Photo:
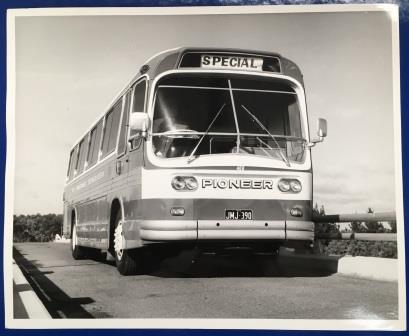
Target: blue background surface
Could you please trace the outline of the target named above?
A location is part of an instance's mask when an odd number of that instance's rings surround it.
[[[409,138],[406,128],[409,124],[409,0],[395,1],[355,1],[351,0],[335,1],[291,0],[279,0],[275,1],[261,0],[201,0],[197,1],[191,0],[143,0],[139,1],[133,0],[16,0],[1,0],[0,5],[0,102],[1,106],[0,113],[0,166],[2,177],[0,181],[0,204],[4,204],[4,186],[6,151],[6,25],[6,10],[12,8],[72,7],[120,7],[161,6],[182,6],[193,5],[200,6],[233,5],[292,4],[324,4],[329,3],[333,4],[360,3],[395,3],[400,4],[400,49],[401,81],[401,104],[403,171],[404,198],[405,218],[408,218],[409,208],[408,200],[409,186],[408,178],[409,168],[408,160],[409,156]],[[349,334],[372,335],[380,333],[385,334],[392,334],[392,332],[345,332],[311,331],[307,332],[301,331],[262,331],[228,330],[121,330],[6,330],[4,323],[4,308],[3,277],[0,277],[0,335],[53,335],[57,333],[62,336],[67,335],[147,335],[156,336],[175,335],[179,336],[190,335],[202,336],[213,335],[236,335],[240,336],[255,335],[260,336],[276,334],[285,335],[336,335]],[[0,248],[0,265],[3,270],[3,249]],[[4,223],[4,209],[0,213],[0,223]],[[0,230],[0,236],[3,244],[3,230]],[[406,229],[405,240],[407,242],[408,233]]]

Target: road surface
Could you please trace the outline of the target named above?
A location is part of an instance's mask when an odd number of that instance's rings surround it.
[[[14,257],[53,318],[262,318],[341,319],[398,319],[398,290],[396,282],[381,282],[347,277],[335,273],[337,260],[311,261],[303,257],[281,256],[274,261],[265,256],[201,256],[196,263],[191,263],[192,252],[186,251],[175,257],[166,259],[146,275],[124,277],[120,275],[112,263],[95,260],[72,260],[69,244],[45,243],[14,243]],[[328,266],[332,267],[333,272],[328,271]]]

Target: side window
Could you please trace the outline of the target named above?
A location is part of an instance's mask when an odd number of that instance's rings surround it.
[[[76,146],[72,152],[72,157],[70,166],[69,179],[72,179],[74,175],[74,171],[77,164],[78,154],[78,146]]]
[[[76,162],[74,175],[78,175],[79,171],[79,158],[81,157],[79,157],[81,150],[83,147],[83,141],[84,143],[83,139],[79,144],[78,151],[76,156],[77,156]]]
[[[145,100],[147,84],[146,85],[146,80],[143,80],[135,85],[133,94],[132,107],[132,113],[137,112],[144,112],[145,110]],[[131,132],[130,135],[130,139],[138,134]]]
[[[119,139],[118,148],[118,155],[120,155],[124,153],[126,149],[127,140],[126,137],[128,128],[129,118],[129,111],[131,96],[131,92],[126,93],[125,102],[125,107],[123,113],[122,121],[121,123]]]
[[[112,120],[113,114],[113,110],[112,110],[110,111],[109,111],[105,118],[105,123],[103,140],[102,145],[102,157],[103,157],[107,154],[109,138],[109,134],[111,130]]]
[[[115,149],[118,132],[120,116],[122,107],[122,99],[120,99],[108,113],[106,116],[106,120],[103,139],[102,148],[102,157],[105,157]]]
[[[97,161],[98,157],[101,138],[102,132],[103,120],[100,120],[95,128],[91,130],[90,137],[89,149],[87,158],[88,168],[94,165]]]
[[[70,173],[72,165],[74,151],[73,149],[70,153],[69,163],[67,171],[67,177],[69,180],[70,174]]]
[[[120,119],[122,110],[122,105],[123,98],[121,98],[119,102],[115,105],[113,114],[113,118],[112,123],[110,135],[108,146],[108,152],[112,152],[116,147],[118,135]]]
[[[133,96],[133,103],[132,112],[144,112],[145,102],[146,84],[146,80],[141,81],[141,82],[136,84],[134,89]]]
[[[79,153],[77,165],[77,174],[80,174],[84,169],[85,160],[86,156],[87,146],[87,141],[88,137],[87,136],[80,142],[79,147]]]

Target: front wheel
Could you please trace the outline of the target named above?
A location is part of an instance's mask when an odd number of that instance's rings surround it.
[[[72,255],[75,260],[80,260],[85,258],[86,257],[84,249],[85,248],[78,245],[78,240],[76,230],[76,226],[74,223],[72,230],[71,241],[71,245]]]
[[[120,211],[118,211],[115,222],[114,237],[113,241],[114,245],[114,250],[116,266],[120,274],[125,275],[133,275],[138,273],[141,271],[142,261],[142,249],[124,249],[125,241],[123,233],[123,223]]]

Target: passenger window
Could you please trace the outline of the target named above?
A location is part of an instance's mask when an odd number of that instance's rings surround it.
[[[73,149],[70,153],[69,163],[67,171],[67,178],[69,178],[72,165],[73,155],[74,151]]]
[[[87,147],[86,144],[87,137],[86,137],[80,142],[79,147],[79,158],[77,164],[77,174],[79,174],[83,171],[85,162],[86,152]]]
[[[146,84],[146,80],[143,80],[143,81],[137,84],[136,85],[134,90],[133,99],[133,105],[132,112],[144,112],[145,108],[145,102]]]
[[[121,98],[111,110],[110,110],[106,116],[106,120],[102,148],[102,157],[104,157],[110,153],[115,149],[118,132],[119,123],[122,106],[122,100]]]
[[[103,120],[100,120],[96,127],[95,128],[91,130],[89,148],[88,154],[87,158],[88,168],[92,166],[97,162],[100,145],[100,143],[102,131]]]
[[[124,153],[126,149],[126,144],[127,140],[126,137],[128,128],[129,112],[131,94],[128,92],[125,98],[125,106],[123,114],[120,132],[118,147],[118,155],[120,155]]]
[[[146,84],[146,80],[144,80],[137,84],[136,84],[134,89],[133,96],[132,109],[132,113],[137,112],[144,112],[145,110],[145,101],[146,89],[147,85]],[[138,134],[134,132],[130,132],[129,138],[131,139],[132,138],[138,135]]]
[[[72,179],[74,176],[74,171],[77,164],[78,154],[78,146],[76,146],[72,152],[72,158],[70,168],[69,179]]]
[[[104,157],[107,153],[108,150],[109,136],[111,129],[112,122],[113,110],[112,110],[106,115],[105,120],[105,124],[103,140],[102,147],[102,156]]]

